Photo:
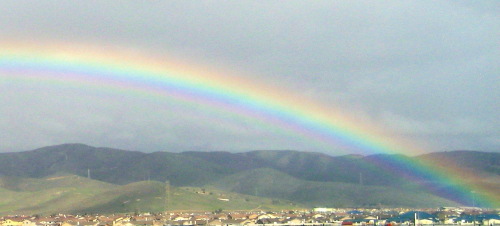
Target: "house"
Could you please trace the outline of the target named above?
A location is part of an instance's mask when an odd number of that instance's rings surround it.
[[[307,221],[303,218],[291,218],[293,219],[288,219],[282,222],[283,223],[287,225],[302,225]]]
[[[417,225],[432,225],[436,223],[436,221],[432,219],[417,219]]]
[[[474,221],[476,224],[479,223],[478,219],[473,216],[469,215],[465,216],[464,216],[456,218],[454,223],[463,224],[474,224]]]
[[[205,221],[205,222],[211,219],[211,217],[207,215],[196,215],[192,217],[193,220],[198,221]]]
[[[246,217],[249,217],[245,214],[241,214],[233,213],[235,214],[230,214],[228,215],[228,219],[235,220],[240,220],[249,219]]]
[[[314,207],[313,212],[317,212],[328,213],[334,212],[334,209],[333,208],[329,208],[319,207],[320,208],[315,208]]]
[[[362,215],[364,213],[362,211],[356,210],[351,210],[353,211],[349,211],[346,213],[352,216],[358,215]]]
[[[425,212],[417,211],[410,211],[398,216],[391,218],[387,219],[386,222],[392,224],[396,223],[403,224],[415,224],[415,220],[417,225],[421,225],[434,224],[438,222],[437,217],[431,214]]]
[[[154,225],[154,221],[153,220],[150,220],[146,221],[130,221],[129,223],[136,226],[152,226]]]
[[[342,222],[342,225],[363,225],[374,224],[369,222],[373,222],[373,220],[371,219],[349,219],[351,220],[346,220]]]
[[[261,214],[263,215],[259,215],[257,218],[258,220],[265,219],[274,219],[278,218],[278,217],[272,214]]]
[[[310,217],[316,219],[322,218],[325,218],[325,215],[321,214],[315,214]]]
[[[5,226],[22,226],[23,224],[23,220],[19,219],[6,219],[0,223],[2,224],[0,225]]]
[[[66,221],[60,224],[62,225],[59,226],[74,226],[78,225],[78,224],[74,222],[70,222]]]
[[[39,218],[35,220],[35,221],[37,225],[46,226],[50,226],[59,225],[59,222],[57,220],[50,217],[41,217],[43,218]]]
[[[496,225],[500,225],[500,218],[497,217],[497,218],[484,219],[483,221],[483,225],[487,225],[489,226]]]
[[[207,225],[214,226],[221,226],[225,224],[223,224],[221,219],[215,219],[213,220],[208,222]]]
[[[121,222],[115,225],[116,226],[135,226],[129,221],[127,222]]]
[[[229,216],[225,214],[217,214],[212,217],[215,219],[225,220],[229,219]]]
[[[378,221],[378,218],[372,216],[368,216],[364,218],[365,222],[367,222],[367,224],[375,225]]]
[[[250,214],[250,216],[249,214],[247,218],[253,220],[254,220],[258,219],[259,215],[257,214]]]
[[[180,215],[173,217],[172,220],[175,221],[186,221],[191,219],[191,216],[187,215]]]
[[[443,224],[453,224],[458,220],[455,220],[459,217],[448,217],[444,219]]]
[[[279,219],[275,218],[265,218],[257,220],[256,224],[281,224],[281,221]]]
[[[221,223],[224,225],[229,225],[227,226],[236,225],[243,225],[246,223],[242,223],[247,221],[246,219],[242,220],[233,220],[229,219],[227,220],[223,220]],[[248,222],[247,223],[248,225]]]
[[[24,219],[22,223],[23,223],[22,226],[35,226],[37,225],[36,222],[28,219]]]
[[[183,220],[182,221],[178,221],[177,220],[176,225],[194,225],[194,222],[191,220]]]
[[[482,223],[482,225],[496,225],[500,224],[500,214],[480,214],[478,215],[465,215],[461,217],[456,218],[456,219],[455,223],[464,224],[474,224],[474,223],[478,224]]]

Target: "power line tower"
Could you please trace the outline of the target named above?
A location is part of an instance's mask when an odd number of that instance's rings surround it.
[[[165,213],[169,210],[170,200],[170,196],[171,192],[170,183],[168,179],[165,183],[165,204],[164,202],[165,206]]]

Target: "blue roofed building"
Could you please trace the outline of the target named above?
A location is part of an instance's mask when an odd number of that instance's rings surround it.
[[[388,224],[410,224],[423,225],[427,225],[434,224],[439,222],[438,218],[435,215],[420,211],[410,211],[395,217],[390,218],[386,220],[387,225]]]

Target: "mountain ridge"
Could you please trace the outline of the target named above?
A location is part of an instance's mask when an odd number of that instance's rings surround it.
[[[296,183],[305,184],[311,183],[318,188],[317,192],[321,193],[319,187],[323,187],[330,191],[329,195],[333,196],[336,187],[343,183],[352,186],[350,190],[360,190],[356,186],[362,185],[368,188],[376,190],[380,187],[388,187],[402,191],[406,189],[411,189],[415,186],[393,171],[410,171],[404,164],[395,165],[392,171],[385,170],[378,166],[385,164],[392,164],[391,159],[396,157],[405,161],[425,161],[437,163],[444,160],[452,162],[459,167],[465,167],[477,172],[478,177],[493,189],[499,187],[500,170],[499,172],[500,153],[475,151],[437,152],[411,157],[400,155],[377,154],[364,156],[353,155],[332,156],[322,153],[295,151],[291,150],[277,151],[254,151],[233,153],[220,151],[216,152],[207,152],[191,151],[178,153],[166,152],[159,152],[147,153],[110,148],[94,147],[83,144],[63,144],[40,148],[30,151],[20,152],[0,153],[0,176],[5,176],[27,178],[41,178],[57,174],[72,174],[90,178],[117,185],[124,185],[140,181],[151,180],[163,182],[168,181],[174,186],[193,186],[198,187],[209,186],[235,175],[244,175],[249,171],[261,169],[269,169],[297,179]],[[296,196],[276,195],[279,197],[301,201],[300,197]],[[354,205],[375,204],[375,202],[362,203],[358,200],[350,203]],[[424,181],[428,178],[419,178],[421,184],[434,183],[434,181]],[[237,189],[227,189],[232,192],[243,192]],[[461,202],[467,204],[467,197],[463,197]],[[315,201],[321,201],[317,196]],[[335,204],[333,198],[330,203]],[[302,191],[303,197],[307,194]],[[233,183],[228,180],[227,184]]]

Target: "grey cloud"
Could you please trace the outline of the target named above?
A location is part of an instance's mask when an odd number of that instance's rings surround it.
[[[498,56],[499,18],[497,1],[417,1],[403,2],[381,1],[372,2],[332,1],[289,1],[285,4],[280,1],[150,1],[143,2],[123,1],[118,2],[82,1],[4,1],[0,7],[0,40],[14,39],[30,42],[93,43],[99,46],[113,46],[153,55],[166,54],[186,61],[209,65],[215,68],[233,68],[250,77],[309,98],[363,120],[367,120],[388,128],[393,136],[416,141],[430,151],[462,148],[499,151],[498,96]],[[206,150],[285,149],[318,150],[334,154],[340,152],[334,147],[313,146],[315,142],[292,136],[283,136],[285,130],[270,131],[266,124],[258,125],[246,117],[234,117],[226,112],[204,112],[203,107],[187,106],[167,100],[160,105],[131,97],[118,101],[116,96],[102,98],[100,93],[73,93],[66,97],[56,94],[69,92],[64,90],[50,92],[15,89],[5,84],[0,112],[8,117],[0,119],[4,134],[0,151],[17,150],[64,142],[80,142],[103,146],[150,150]]]

